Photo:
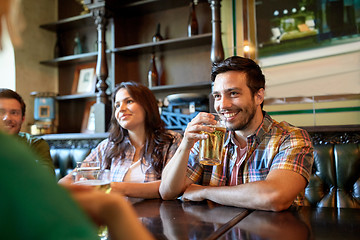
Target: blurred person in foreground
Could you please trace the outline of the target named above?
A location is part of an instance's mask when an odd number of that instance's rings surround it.
[[[94,239],[98,239],[96,224],[108,226],[110,236],[112,240],[123,239],[153,239],[149,232],[141,225],[131,205],[120,195],[107,194],[84,186],[68,186],[68,191],[58,185],[51,174],[37,167],[35,161],[36,157],[29,147],[23,144],[15,137],[4,133],[4,123],[0,120],[0,154],[1,158],[0,179],[0,190],[1,194],[0,203],[0,230],[2,239]],[[16,26],[20,24],[20,19],[13,15],[18,12],[20,2],[16,0],[0,0],[0,26],[5,20],[12,40],[18,35]],[[17,46],[18,41],[13,41],[13,45]],[[3,31],[0,27],[0,39]]]
[[[161,119],[156,98],[149,88],[139,83],[133,82],[123,82],[115,87],[112,98],[114,107],[109,132],[109,137],[101,142],[87,157],[83,162],[94,161],[99,161],[102,169],[110,169],[111,173],[111,191],[120,193],[129,197],[144,198],[159,198],[159,188],[161,180],[162,171],[166,164],[173,156],[181,142],[182,137],[179,133],[165,129],[165,124]],[[59,183],[67,183],[72,182],[71,173],[59,181]]]
[[[0,149],[1,157],[0,180],[0,189],[2,196],[0,200],[0,230],[2,239],[98,239],[96,225],[107,225],[111,240],[122,239],[153,239],[146,229],[139,222],[137,216],[129,202],[119,194],[106,194],[90,187],[75,185],[66,186],[68,191],[57,184],[51,174],[38,168],[34,160],[36,156],[24,145],[20,144],[15,137],[5,134],[0,131]]]
[[[225,205],[264,210],[279,211],[287,209],[292,205],[298,206],[303,205],[305,188],[309,181],[313,162],[313,148],[311,140],[308,134],[305,130],[292,126],[286,122],[278,122],[272,119],[266,112],[262,110],[265,92],[265,78],[260,68],[253,60],[241,57],[234,56],[213,65],[212,70],[214,109],[226,119],[226,126],[228,131],[228,137],[224,144],[225,154],[221,165],[210,167],[205,167],[199,163],[199,145],[198,140],[208,137],[199,131],[214,132],[214,128],[203,125],[216,124],[213,115],[208,113],[200,113],[187,125],[182,142],[174,156],[165,167],[160,188],[160,193],[163,199],[173,199],[182,194],[183,200],[200,201],[207,199]]]
[[[19,94],[12,90],[4,88],[0,88],[0,117],[3,122],[5,132],[12,135],[16,135],[20,141],[28,145],[37,156],[36,162],[45,168],[54,175],[54,166],[51,158],[49,146],[46,141],[41,138],[36,137],[32,136],[28,133],[20,132],[22,124],[25,119],[26,105],[22,98]]]

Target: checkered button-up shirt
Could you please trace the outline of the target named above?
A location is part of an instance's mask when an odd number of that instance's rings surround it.
[[[126,136],[124,140],[121,144],[125,145],[126,152],[124,157],[122,159],[120,156],[112,159],[110,168],[111,174],[111,182],[122,182],[125,176],[133,162],[135,153],[135,147],[131,143],[129,138]],[[105,152],[114,147],[114,143],[105,138],[95,149],[94,148],[84,161],[99,161],[102,169],[105,168]],[[182,137],[179,133],[173,131],[167,130],[173,137],[173,141],[165,144],[162,149],[163,155],[163,164],[160,165],[164,166],[170,160],[176,151],[181,141]],[[161,175],[156,172],[153,166],[149,166],[148,167],[146,163],[143,167],[145,176],[144,182],[149,182],[161,179]]]
[[[270,171],[276,169],[284,169],[293,171],[301,175],[309,182],[313,161],[313,148],[311,140],[308,134],[305,130],[294,127],[285,122],[277,122],[270,117],[266,112],[263,112],[264,116],[262,123],[253,135],[247,137],[248,147],[246,156],[240,164],[240,169],[238,173],[237,180],[238,184],[246,183],[265,180]],[[198,184],[214,186],[222,186],[229,185],[231,173],[238,157],[237,155],[239,146],[236,145],[234,139],[234,132],[229,132],[228,137],[224,145],[225,151],[224,161],[220,165],[212,167],[199,164],[198,154],[199,152],[199,143],[196,143],[191,151],[188,164],[187,176],[193,181]],[[304,197],[304,191],[297,196],[294,202],[295,205],[303,205]]]

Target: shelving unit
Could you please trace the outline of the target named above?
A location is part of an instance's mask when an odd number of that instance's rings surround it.
[[[211,10],[208,0],[200,0],[197,6],[200,34],[192,37],[187,37],[186,31],[189,0],[145,0],[133,1],[97,0],[86,0],[85,2],[92,11],[102,9],[108,21],[106,35],[106,56],[109,73],[107,83],[111,89],[118,83],[125,81],[137,81],[147,85],[147,73],[151,54],[155,53],[158,67],[163,85],[150,88],[158,98],[164,99],[168,94],[190,92],[211,93],[211,83],[209,77],[211,66],[210,53],[213,37],[211,25]],[[88,43],[97,39],[94,15],[90,13],[83,15],[66,17],[56,22],[40,25],[44,29],[59,34],[65,34],[65,47],[68,52],[62,57],[41,61],[40,64],[59,68],[59,94],[56,98],[59,106],[58,133],[80,133],[83,112],[87,102],[96,100],[96,93],[80,94],[72,94],[71,89],[75,68],[78,64],[96,62],[100,52],[92,51],[75,55],[71,54],[71,42],[79,30],[81,35],[91,39]],[[161,23],[161,33],[165,39],[158,42],[151,42],[157,23]],[[64,16],[70,14],[65,6],[59,6],[59,16]],[[73,4],[71,0],[65,0],[69,4]]]
[[[98,53],[96,52],[92,52],[88,53],[85,53],[74,55],[65,56],[53,59],[41,61],[40,63],[46,65],[57,67],[69,64],[74,64],[86,61],[96,61],[96,60]]]
[[[91,13],[88,14],[80,15],[63,19],[60,20],[56,22],[44,24],[40,25],[40,28],[46,29],[46,30],[55,32],[60,31],[62,31],[72,29],[76,29],[81,27],[85,25],[89,25],[94,24],[94,20]]]
[[[112,50],[113,53],[130,54],[148,54],[153,52],[166,51],[183,48],[190,47],[198,46],[204,44],[211,44],[212,33],[206,33],[195,36],[191,37],[186,37],[174,39],[170,39],[164,40],[157,42],[151,42],[139,44],[132,45],[123,47],[119,47]]]

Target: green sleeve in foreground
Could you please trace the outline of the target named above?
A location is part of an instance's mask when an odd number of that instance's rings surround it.
[[[98,239],[95,226],[66,191],[56,184],[51,174],[36,167],[35,156],[25,145],[21,144],[14,138],[0,133],[0,155],[2,167],[0,169],[0,190],[1,194],[0,201],[0,226],[1,238],[8,239],[94,239]]]

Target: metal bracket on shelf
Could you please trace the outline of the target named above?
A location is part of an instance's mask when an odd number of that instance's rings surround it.
[[[185,130],[185,127],[186,129],[188,123],[199,113],[197,112],[195,112],[191,114],[186,114],[169,112],[163,111],[161,115],[161,119],[165,122],[166,126],[167,129],[176,130]]]

